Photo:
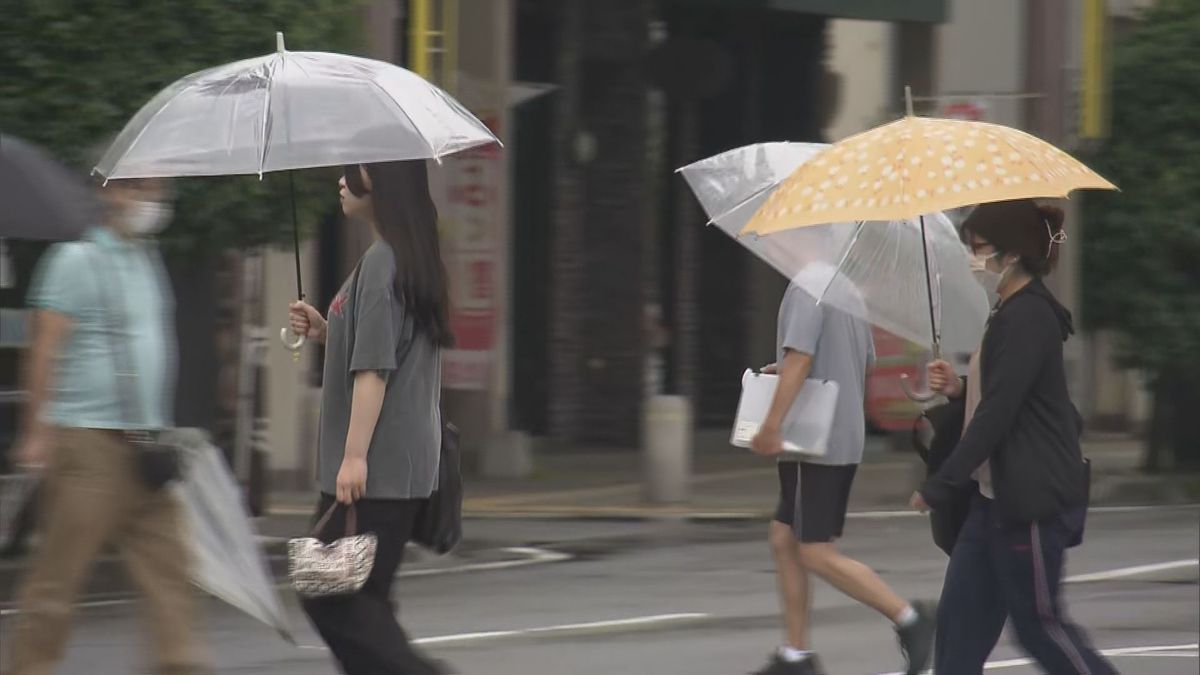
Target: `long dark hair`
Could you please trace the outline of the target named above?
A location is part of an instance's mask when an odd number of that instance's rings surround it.
[[[405,305],[405,310],[413,317],[416,328],[439,346],[452,347],[455,342],[449,319],[449,300],[447,272],[440,252],[440,242],[437,229],[438,217],[435,205],[430,195],[427,169],[424,160],[410,160],[361,165],[371,179],[370,193],[378,234],[391,248],[396,262],[395,292]],[[360,165],[348,165],[344,169],[347,188],[357,197],[368,193],[360,172]]]

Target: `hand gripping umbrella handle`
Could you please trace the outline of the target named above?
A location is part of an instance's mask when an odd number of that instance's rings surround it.
[[[907,374],[900,375],[900,385],[905,395],[911,400],[920,403],[926,403],[938,397],[940,394],[931,390],[926,392],[917,392],[912,389],[909,383],[909,378]]]
[[[292,351],[294,360],[298,360],[301,350],[306,342],[306,335],[294,335],[287,327],[280,329],[280,338],[285,347]]]
[[[909,383],[909,377],[906,373],[899,376],[901,380],[900,385],[905,395],[911,400],[918,403],[927,403],[941,396],[940,393],[930,390],[923,392],[918,392],[914,391]],[[940,336],[935,334],[933,349],[933,360],[941,359]]]

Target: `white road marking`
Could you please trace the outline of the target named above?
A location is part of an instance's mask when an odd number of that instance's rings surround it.
[[[1163,571],[1200,567],[1200,559],[1186,559],[1160,563],[1120,568],[1100,572],[1070,576],[1065,579],[1064,583],[1081,583],[1107,581],[1145,575]]]
[[[1121,656],[1148,657],[1171,657],[1200,658],[1200,643],[1168,645],[1115,648],[1100,650],[1101,654],[1108,657]],[[1035,664],[1034,660],[1027,658],[1018,658],[1008,660],[988,662],[984,666],[984,670],[999,670]],[[886,675],[905,675],[899,672],[886,673]],[[927,671],[922,675],[930,675],[931,671]]]
[[[556,625],[531,628],[475,632],[436,636],[414,639],[413,643],[419,645],[443,645],[512,638],[576,635],[658,626],[697,621],[709,618],[710,614],[700,613],[674,613],[621,619]],[[320,645],[299,645],[303,649],[327,651],[327,647]]]
[[[882,510],[852,511],[847,514],[848,519],[881,520],[905,518],[926,517],[928,514],[906,509],[907,510]],[[1088,513],[1129,513],[1162,510],[1193,509],[1195,505],[1149,505],[1147,506],[1104,506],[1092,507],[1088,508]]]
[[[436,568],[401,571],[397,576],[400,578],[501,570],[570,560],[573,556],[569,554],[550,550],[532,547],[508,547],[500,550],[510,554],[526,556],[520,559],[480,563],[470,563],[448,568]]]
[[[565,553],[532,547],[507,547],[499,550],[509,554],[523,556],[519,559],[477,563],[467,563],[451,567],[407,570],[402,570],[397,574],[397,578],[419,577],[502,570],[570,560],[573,556]],[[106,600],[86,601],[75,603],[75,609],[95,609],[128,605],[137,602],[137,598],[131,597]],[[0,618],[19,614],[20,610],[16,607],[0,608]],[[280,590],[289,588],[290,584],[285,581],[275,584],[275,589]]]

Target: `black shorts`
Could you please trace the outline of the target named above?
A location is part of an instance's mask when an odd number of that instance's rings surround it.
[[[780,484],[780,499],[774,519],[791,527],[797,539],[804,543],[822,543],[831,542],[842,536],[847,512],[850,491],[858,465],[823,465],[800,462],[778,462]]]

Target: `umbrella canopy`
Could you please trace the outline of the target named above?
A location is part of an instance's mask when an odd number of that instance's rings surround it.
[[[193,556],[193,580],[199,587],[274,629],[287,640],[292,641],[289,623],[251,524],[250,516],[243,507],[242,494],[229,471],[222,453],[204,439],[201,432],[177,430],[177,440],[186,451],[184,479],[174,488],[183,505],[186,516],[187,537]]]
[[[97,166],[96,172],[108,179],[122,178],[258,174],[273,171],[389,161],[437,158],[473,147],[498,141],[488,128],[445,92],[409,71],[389,63],[335,53],[285,51],[282,34],[277,35],[277,53],[212,68],[182,78],[151,99],[129,122]]]
[[[918,219],[832,223],[762,235],[737,236],[764,203],[768,203],[786,177],[823,152],[828,145],[795,143],[766,143],[734,149],[679,169],[714,224],[820,301],[860,317],[896,335],[918,343],[930,344],[940,332],[945,347],[952,352],[971,352],[979,345],[988,313],[987,297],[970,272],[968,255],[953,224],[941,212],[925,216],[925,237]],[[936,331],[930,325],[930,297],[926,290],[925,255],[927,250],[933,279],[932,300]]]
[[[1016,129],[988,123],[911,116],[842,140],[794,171],[742,230],[746,233],[766,234],[796,227],[840,221],[908,219],[929,213],[975,204],[1022,198],[1061,198],[1078,189],[1117,189],[1114,185],[1056,147]]]
[[[0,211],[0,237],[35,240],[69,240],[77,238],[83,231],[97,223],[101,213],[99,203],[81,176],[75,174],[38,147],[13,136],[0,134],[0,204],[5,205]]]
[[[286,51],[282,32],[276,34],[277,52],[201,71],[178,80],[151,99],[127,124],[93,171],[108,179],[258,174],[265,172],[407,160],[435,159],[477,146],[499,142],[490,130],[451,96],[414,73],[389,63],[335,53]],[[294,182],[290,175],[297,299],[304,300]],[[285,327],[279,335],[298,361],[305,336],[291,336]]]

